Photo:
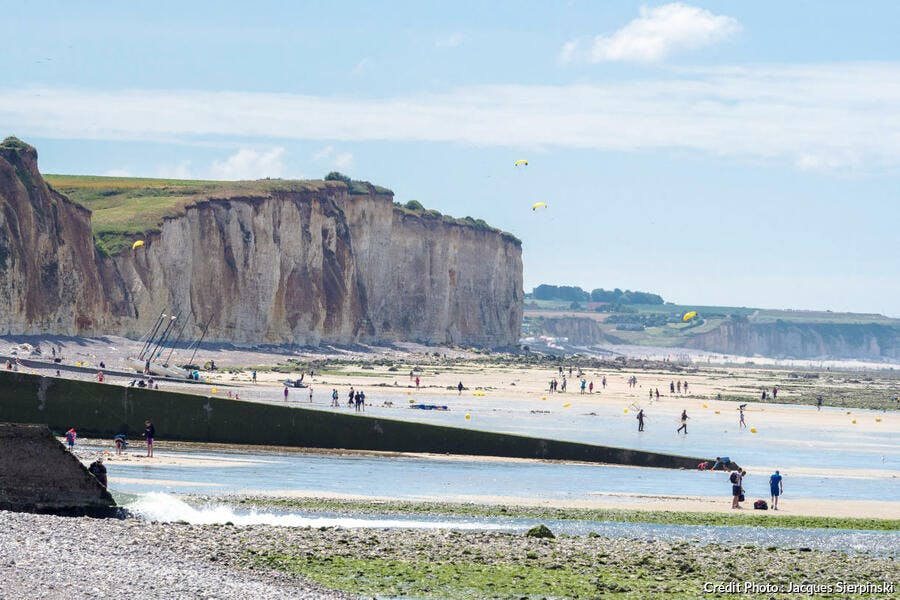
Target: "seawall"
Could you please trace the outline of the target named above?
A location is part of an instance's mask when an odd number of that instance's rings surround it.
[[[43,513],[77,516],[111,516],[116,513],[115,502],[109,493],[97,480],[51,433],[45,425],[41,425],[0,422],[0,510]]]
[[[264,445],[278,445],[299,447],[490,456],[518,458],[578,461],[652,467],[694,469],[707,458],[687,457],[635,450],[363,416],[333,413],[319,410],[247,402],[164,391],[153,391],[81,381],[45,377],[15,372],[0,372],[0,421],[47,424],[53,430],[64,431],[73,426],[83,435],[112,438],[118,432],[139,438],[145,419],[153,420],[159,440]]]

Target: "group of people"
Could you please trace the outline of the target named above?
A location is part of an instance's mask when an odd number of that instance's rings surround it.
[[[732,509],[743,509],[740,503],[745,500],[745,492],[743,484],[747,474],[746,470],[738,469],[730,473],[729,480],[732,486]],[[778,510],[778,502],[780,497],[783,493],[783,477],[778,469],[769,477],[769,488],[772,510]],[[717,465],[721,461],[731,461],[726,457],[724,458],[717,458]]]
[[[686,394],[688,393],[688,382],[686,379],[684,382],[680,381],[670,381],[670,393],[673,394],[677,393],[681,395],[682,391]]]

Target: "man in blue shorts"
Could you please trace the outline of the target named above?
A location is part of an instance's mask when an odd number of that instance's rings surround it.
[[[779,497],[783,492],[783,487],[782,480],[784,480],[777,469],[774,474],[770,476],[770,488],[772,504],[772,510],[778,510],[778,501]]]

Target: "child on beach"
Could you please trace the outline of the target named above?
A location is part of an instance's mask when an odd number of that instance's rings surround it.
[[[155,428],[150,420],[145,420],[145,427],[143,435],[146,439],[147,449],[147,457],[153,457],[153,446],[155,435]]]
[[[75,428],[71,428],[66,432],[65,436],[69,451],[73,451],[77,435]]]

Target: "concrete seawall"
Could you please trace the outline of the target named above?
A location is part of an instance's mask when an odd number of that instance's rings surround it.
[[[54,437],[46,426],[14,423],[0,423],[0,510],[79,516],[112,516],[116,510],[114,501],[110,494],[84,466]],[[6,404],[5,394],[0,394]]]
[[[162,391],[154,391],[81,381],[45,377],[15,372],[0,372],[0,421],[43,423],[60,432],[74,426],[83,435],[113,438],[118,432],[139,438],[146,418],[153,421],[159,439],[203,442],[405,452],[414,452],[578,461],[653,467],[694,469],[705,459],[467,429],[256,403]]]

